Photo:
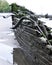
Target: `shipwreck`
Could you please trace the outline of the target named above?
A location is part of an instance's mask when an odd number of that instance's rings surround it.
[[[37,15],[31,11],[30,11],[24,7],[14,4],[12,4],[11,7],[12,7],[12,11],[15,15],[12,16],[12,21],[13,19],[12,25],[13,27],[12,28],[16,37],[16,38],[19,43],[21,48],[19,50],[18,48],[14,49],[14,62],[18,63],[18,65],[52,65],[52,41],[51,28],[50,28],[47,26],[43,24],[45,23],[40,20],[37,19],[41,16],[39,16]]]

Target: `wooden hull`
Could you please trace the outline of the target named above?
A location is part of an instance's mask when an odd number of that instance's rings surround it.
[[[27,59],[26,63],[28,63],[29,62],[29,64],[24,64],[25,65],[52,65],[52,56],[50,54],[49,56],[50,50],[49,51],[46,47],[46,43],[43,42],[39,39],[40,38],[35,35],[35,31],[31,29],[30,27],[28,30],[28,27],[19,28],[21,27],[18,28],[15,30],[14,31],[16,38],[20,45],[22,49],[19,50],[19,52],[21,52],[25,59],[26,61]],[[19,61],[19,62],[23,59],[17,61]],[[18,50],[17,48],[16,53]],[[24,61],[21,63],[23,64]],[[17,55],[19,54],[18,52]],[[32,32],[30,31],[32,30]],[[18,64],[20,65],[20,63]],[[34,34],[33,35],[33,33],[34,33]],[[23,55],[23,53],[24,53],[24,54]],[[20,53],[20,55],[21,55],[21,54]],[[15,58],[15,55],[14,56]],[[20,59],[20,56],[19,57]],[[18,59],[18,58],[17,57],[17,59]],[[28,61],[28,62],[27,62],[27,61]]]
[[[13,56],[14,60],[13,59],[14,63],[17,63],[19,65],[52,65],[52,46],[49,41],[49,36],[48,38],[49,34],[48,36],[50,29],[46,26],[44,26],[42,22],[37,19],[36,15],[28,10],[24,9],[25,8],[18,6],[16,6],[17,8],[16,9],[18,9],[18,7],[19,7],[20,10],[16,11],[18,10],[15,11],[15,10],[13,7],[11,8],[14,9],[13,11],[15,14],[15,16],[12,16],[13,23],[11,23],[15,26],[11,29],[14,29],[14,31],[16,38],[19,43],[21,48],[14,48]],[[48,39],[46,41],[42,41],[41,37]],[[27,18],[28,20],[29,21],[26,20]],[[52,35],[51,37],[50,40],[52,37]],[[25,19],[25,23],[24,21]],[[27,17],[24,17],[25,16]]]

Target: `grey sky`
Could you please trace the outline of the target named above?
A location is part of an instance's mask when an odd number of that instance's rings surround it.
[[[20,5],[22,5],[31,10],[37,13],[42,13],[40,14],[47,13],[52,14],[52,0],[7,0],[10,4],[14,2],[15,2]]]

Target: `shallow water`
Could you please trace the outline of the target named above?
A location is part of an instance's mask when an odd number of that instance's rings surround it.
[[[10,15],[12,14],[6,13],[2,13],[4,14],[0,13],[0,65],[4,65],[2,64],[7,65],[12,65],[13,63],[13,54],[12,54],[13,52],[13,48],[15,48],[19,47],[19,45],[16,39],[15,40],[15,36],[13,30],[11,29],[12,25],[12,21],[11,16],[7,18],[4,18],[1,16],[6,15],[4,16]]]
[[[47,18],[48,19],[44,18],[39,18],[39,21],[40,19],[43,23],[44,21],[46,26],[47,24],[47,26],[52,28],[52,20],[50,20]]]
[[[0,58],[11,63],[13,63],[13,54],[12,56],[13,47],[3,44],[0,44]]]

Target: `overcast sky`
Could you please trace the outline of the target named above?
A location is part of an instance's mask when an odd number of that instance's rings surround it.
[[[34,12],[38,13],[39,15],[39,13],[43,14],[47,13],[52,14],[52,0],[8,0],[6,1],[10,4],[14,2],[15,2],[20,5],[24,6],[29,9],[33,11]]]

